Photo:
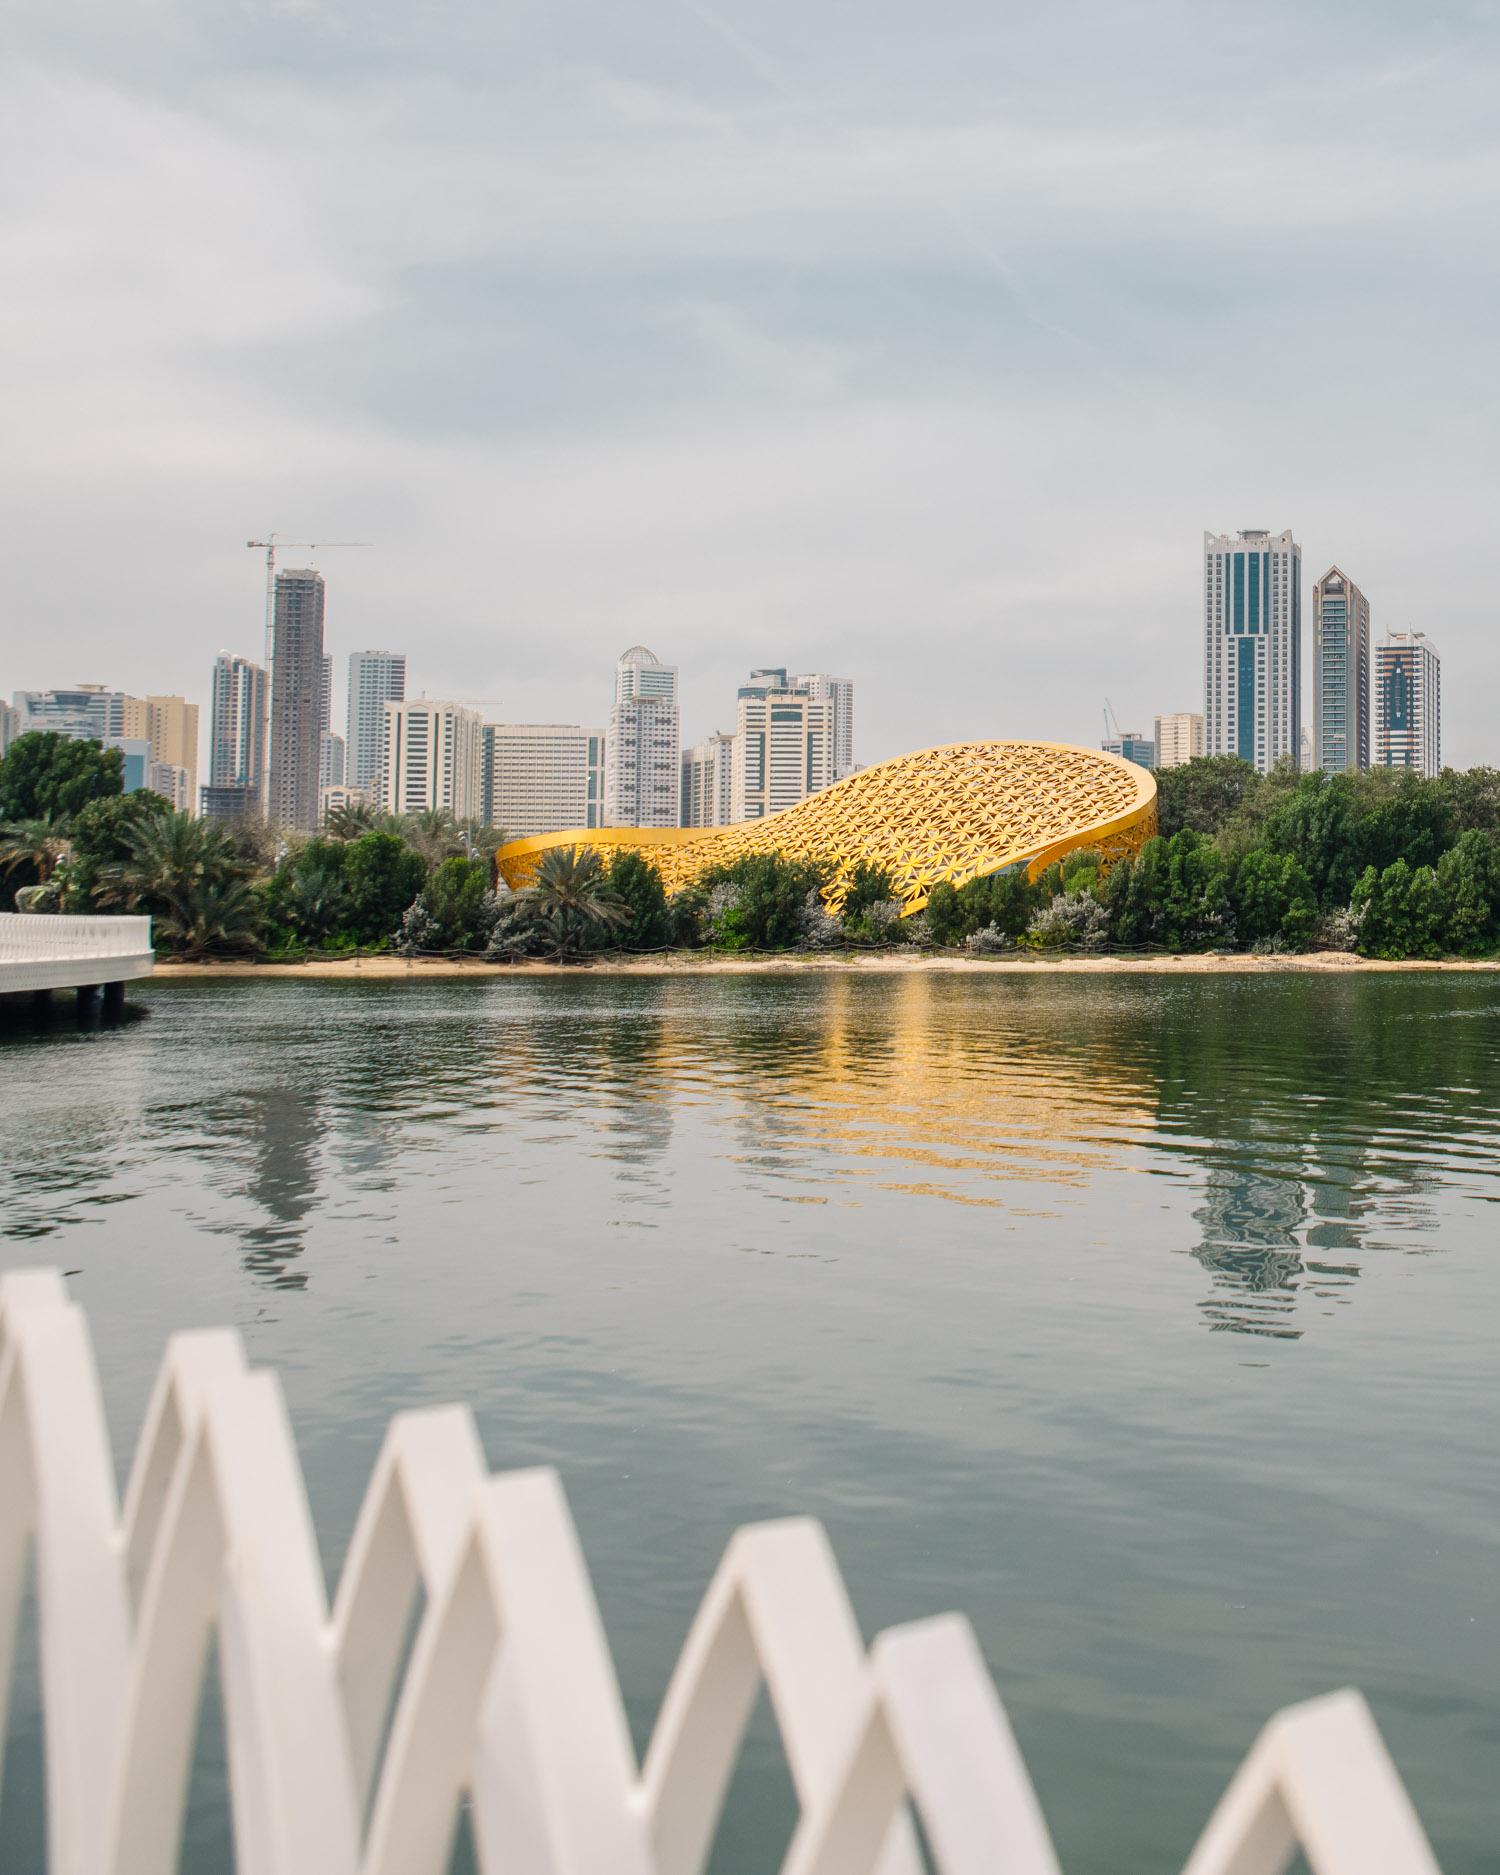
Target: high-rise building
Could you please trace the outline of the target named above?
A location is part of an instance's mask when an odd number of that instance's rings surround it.
[[[380,650],[352,652],[349,659],[346,753],[345,771],[348,786],[371,789],[377,783],[384,722],[384,704],[405,699],[406,655]]]
[[[492,724],[485,727],[486,771],[482,810],[487,821],[516,838],[577,828],[602,827],[606,736],[604,728],[551,724]]]
[[[104,747],[119,749],[122,754],[122,792],[127,794],[149,788],[151,779],[150,743],[143,737],[116,736],[106,739]]]
[[[275,583],[268,815],[274,822],[310,832],[317,828],[320,808],[319,781],[324,695],[324,580],[315,568],[278,572]]]
[[[14,692],[14,703],[20,719],[18,733],[54,732],[71,739],[96,739],[105,743],[125,737],[124,705],[138,700],[96,684],[80,684],[64,690]]]
[[[831,781],[840,780],[856,771],[853,753],[853,685],[851,680],[837,679],[825,673],[804,673],[792,678],[792,688],[806,691],[811,697],[831,703],[833,712],[832,734],[833,750]]]
[[[1376,645],[1374,659],[1375,718],[1375,762],[1377,766],[1409,768],[1432,778],[1441,770],[1441,661],[1434,645],[1422,632],[1388,630]]]
[[[1204,573],[1206,754],[1238,755],[1267,773],[1283,755],[1298,756],[1301,730],[1301,627],[1300,604],[1301,550],[1288,530],[1276,535],[1262,529],[1249,529],[1233,537],[1204,534]]]
[[[214,666],[210,731],[209,783],[202,792],[202,813],[208,818],[237,819],[263,809],[267,720],[267,675],[262,667],[225,651],[220,653]]]
[[[749,682],[737,691],[737,722],[730,791],[730,817],[733,822],[761,818],[784,809],[831,784],[834,761],[834,704],[831,698],[815,697],[789,683],[784,666],[753,671]]]
[[[146,786],[171,803],[175,811],[185,813],[196,811],[196,801],[191,789],[188,770],[180,765],[152,760],[148,765]]]
[[[1203,756],[1205,751],[1204,717],[1195,712],[1178,712],[1156,718],[1154,725],[1156,756],[1155,766],[1162,768],[1184,765],[1191,760]]]
[[[346,775],[345,743],[343,738],[330,730],[324,730],[321,740],[320,767],[320,794],[331,788],[341,788],[345,785]]]
[[[128,739],[143,739],[148,743],[150,764],[182,768],[187,774],[188,800],[194,810],[196,806],[199,728],[199,707],[179,696],[149,696],[145,699],[123,698],[121,707],[122,735]]]
[[[1330,774],[1364,770],[1370,766],[1370,626],[1368,601],[1350,579],[1335,565],[1313,585],[1313,737],[1315,766]]]
[[[1149,769],[1157,766],[1155,741],[1144,737],[1139,731],[1121,731],[1117,736],[1105,738],[1100,745],[1103,751],[1120,756],[1125,760]]]
[[[11,743],[21,732],[21,711],[14,706],[0,702],[0,757],[7,751]]]
[[[442,808],[461,820],[478,816],[481,806],[482,719],[477,712],[456,703],[421,699],[403,702],[389,701],[384,705],[379,804],[383,810],[397,815]]]
[[[680,733],[677,667],[664,665],[650,650],[638,644],[625,652],[616,665],[614,701],[609,712],[606,742],[605,825],[675,827],[679,821]]]
[[[708,827],[730,824],[732,819],[734,734],[718,732],[706,741],[683,752],[681,764],[680,824],[685,827]]]

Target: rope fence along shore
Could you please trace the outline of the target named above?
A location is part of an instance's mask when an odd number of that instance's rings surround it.
[[[937,1875],[1059,1875],[1049,1832],[1003,1708],[967,1620],[948,1614],[885,1631],[867,1651],[822,1527],[802,1518],[743,1527],[731,1540],[691,1627],[639,1766],[592,1586],[559,1480],[547,1469],[489,1473],[468,1411],[453,1406],[397,1414],[375,1464],[331,1608],[285,1402],[274,1375],[248,1368],[239,1337],[228,1329],[180,1333],[168,1342],[121,1507],[87,1322],[57,1272],[31,1269],[0,1277],[0,1687],[9,1688],[29,1552],[34,1552],[44,1717],[50,1875],[170,1875],[176,1869],[206,1657],[217,1632],[238,1875],[446,1875],[460,1807],[467,1798],[482,1875],[702,1875],[758,1688],[768,1689],[800,1809],[783,1875],[922,1875],[916,1817]],[[1362,1697],[1348,1690],[1277,1713],[1258,1738],[1192,1852],[1186,1875],[1278,1875],[1299,1843],[1316,1875],[1436,1875],[1427,1840]]]

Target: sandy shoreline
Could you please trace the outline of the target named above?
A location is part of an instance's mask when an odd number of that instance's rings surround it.
[[[886,974],[939,973],[988,974],[1320,974],[1379,971],[1496,971],[1500,961],[1380,961],[1345,953],[1270,956],[1028,957],[979,958],[962,954],[905,956],[893,953],[816,956],[750,957],[688,953],[661,957],[598,958],[586,964],[498,963],[473,960],[374,958],[270,964],[235,962],[157,964],[155,980],[182,981],[288,979],[400,980],[512,977],[542,978],[584,975],[668,976],[866,972]]]

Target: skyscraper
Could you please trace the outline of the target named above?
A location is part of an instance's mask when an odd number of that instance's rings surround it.
[[[282,825],[308,831],[317,829],[320,811],[319,784],[324,697],[324,580],[315,568],[278,572],[275,587],[268,814]]]
[[[1156,751],[1156,766],[1162,768],[1184,765],[1196,757],[1203,757],[1205,742],[1204,716],[1193,712],[1177,712],[1154,719],[1154,736]]]
[[[345,787],[346,753],[344,738],[329,730],[324,730],[320,745],[320,792],[332,788],[341,788]]]
[[[649,649],[638,645],[624,652],[616,666],[614,701],[608,718],[605,791],[605,824],[619,826],[676,827],[679,818],[680,744],[677,667],[664,665]]]
[[[405,700],[406,655],[380,650],[352,652],[349,659],[348,706],[345,770],[349,787],[370,788],[377,782],[386,702]]]
[[[485,726],[484,742],[488,769],[482,794],[482,810],[489,821],[515,838],[577,828],[596,828],[603,825],[605,731],[602,727],[550,724],[494,724]]]
[[[1237,537],[1204,535],[1205,705],[1207,754],[1238,754],[1266,773],[1282,755],[1298,756],[1301,728],[1300,659],[1300,592],[1301,550],[1288,530],[1274,536],[1265,529],[1241,530]]]
[[[842,779],[855,771],[853,752],[853,685],[851,680],[837,679],[825,673],[804,673],[792,678],[793,687],[807,692],[812,698],[832,704],[832,768],[829,778],[830,782]]]
[[[718,732],[704,742],[683,751],[681,762],[680,821],[683,827],[708,827],[731,824],[732,816],[733,761],[736,741],[734,734]]]
[[[122,702],[122,736],[127,739],[143,739],[148,743],[150,764],[158,766],[182,768],[186,776],[186,792],[191,811],[196,811],[199,731],[199,707],[180,696],[151,695],[144,699],[124,698]],[[170,798],[176,798],[172,791],[161,789]]]
[[[266,672],[260,666],[222,651],[215,662],[211,708],[209,782],[203,793],[203,813],[216,818],[236,818],[261,809],[265,774],[267,699]]]
[[[737,692],[737,724],[732,762],[730,820],[736,822],[777,813],[832,783],[835,740],[835,700],[830,697],[816,697],[789,682],[784,667],[758,669]]]
[[[404,702],[389,701],[384,707],[379,804],[385,812],[400,814],[443,808],[461,820],[479,815],[481,803],[482,719],[478,712],[458,704],[422,699]]]
[[[1315,766],[1331,774],[1364,770],[1370,766],[1370,634],[1368,602],[1358,588],[1335,565],[1313,586],[1313,737]]]
[[[1441,771],[1441,663],[1435,647],[1422,632],[1388,630],[1376,645],[1374,661],[1375,719],[1375,762],[1377,766],[1409,768],[1433,778]]]

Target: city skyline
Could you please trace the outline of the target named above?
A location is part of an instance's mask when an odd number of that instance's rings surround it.
[[[1242,529],[1235,536],[1204,533],[1204,711],[1155,715],[1153,737],[1107,725],[1103,747],[1146,766],[1170,765],[1194,752],[1247,754],[1263,772],[1284,756],[1332,772],[1378,765],[1370,726],[1377,707],[1370,659],[1370,601],[1336,564],[1309,585],[1311,631],[1303,633],[1302,550],[1289,530]],[[775,812],[766,763],[757,782],[746,763],[746,699],[793,692],[803,713],[797,741],[807,747],[803,790],[815,791],[853,771],[853,683],[821,671],[788,675],[789,666],[756,667],[738,691],[738,728],[692,744],[682,733],[679,671],[638,644],[618,659],[610,723],[618,732],[621,700],[651,698],[672,708],[648,741],[661,744],[656,805],[603,811],[615,824],[708,825]],[[274,708],[266,724],[266,753],[285,767],[288,747],[311,738],[315,746],[316,807],[291,806],[285,774],[270,783],[287,825],[320,824],[328,805],[380,794],[379,751],[385,744],[384,703],[405,696],[407,654],[382,649],[349,652],[344,713],[337,710],[333,652],[323,650],[326,584],[317,569],[284,569],[275,577],[273,632],[287,641],[283,715],[297,718],[278,739]],[[196,787],[198,708],[180,696],[137,697],[95,683],[23,693],[4,712],[2,741],[42,722],[118,738],[148,738],[145,755],[168,797],[218,815],[237,811],[250,790],[221,777],[255,766],[242,747],[249,722],[233,720],[258,708],[246,686],[259,680],[268,703],[275,686],[253,662],[221,651],[214,665],[206,769],[214,801]],[[493,796],[496,729],[578,731],[576,725],[501,724],[474,713],[484,731],[475,799]],[[1418,683],[1422,720],[1416,764],[1427,767],[1442,735],[1440,682]],[[676,820],[666,821],[668,744],[675,729],[679,770]],[[1246,649],[1252,653],[1245,707],[1237,681]],[[1425,645],[1435,673],[1439,666],[1425,633],[1399,634]],[[1171,756],[1162,753],[1163,724],[1174,725]],[[604,795],[610,787],[607,730],[603,739]],[[570,754],[565,794],[579,793]],[[347,737],[331,729],[335,715],[347,723]],[[1311,650],[1311,684],[1303,666]],[[296,697],[313,697],[311,713]],[[770,717],[757,726],[764,741]]]

